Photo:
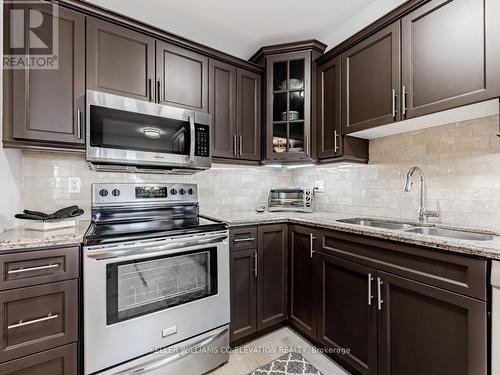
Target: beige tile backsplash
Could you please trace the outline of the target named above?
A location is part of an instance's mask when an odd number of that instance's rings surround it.
[[[194,182],[200,185],[200,205],[205,212],[215,209],[225,211],[252,210],[266,201],[268,189],[273,186],[303,185],[310,186],[317,180],[325,180],[326,193],[317,194],[316,209],[351,215],[375,216],[410,219],[417,218],[418,198],[418,178],[411,193],[402,192],[407,169],[413,166],[420,166],[426,174],[428,208],[435,209],[439,201],[441,213],[440,222],[495,229],[500,231],[500,154],[499,119],[497,115],[378,139],[370,141],[370,165],[353,165],[349,164],[316,166],[285,170],[278,168],[233,166],[215,164],[211,170],[191,176],[146,175],[111,173],[97,173],[89,170],[82,155],[33,152],[24,152],[24,186],[23,190],[24,206],[30,209],[49,211],[72,204],[77,204],[89,212],[90,206],[90,188],[92,183],[113,181],[122,182]],[[68,180],[70,176],[82,177],[82,192],[77,194],[68,193]]]

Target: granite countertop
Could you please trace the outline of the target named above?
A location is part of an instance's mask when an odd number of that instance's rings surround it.
[[[307,225],[378,238],[402,242],[407,244],[420,245],[452,252],[500,260],[500,233],[489,232],[483,230],[478,232],[499,236],[491,241],[474,241],[454,239],[380,228],[337,222],[336,220],[356,217],[356,215],[342,215],[324,212],[307,213],[283,212],[269,212],[259,213],[254,211],[246,212],[202,212],[205,217],[227,222],[231,227],[249,225],[281,223],[291,223]],[[448,229],[467,230],[474,230],[474,228],[467,228],[450,225],[432,224],[432,226]],[[408,223],[419,225],[413,222]]]
[[[88,220],[78,222],[77,226],[73,227],[49,231],[41,231],[25,229],[21,226],[10,229],[0,233],[0,252],[4,251],[7,252],[14,250],[30,249],[35,248],[68,245],[78,245],[83,241],[83,237],[90,223]]]

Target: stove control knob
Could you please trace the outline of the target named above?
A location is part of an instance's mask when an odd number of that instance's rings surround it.
[[[116,189],[114,189],[113,191],[112,189],[112,194],[113,196],[118,197],[120,194],[120,190]]]
[[[102,189],[99,191],[99,195],[102,197],[106,197],[108,194],[108,190],[104,189]]]
[[[194,193],[194,189],[190,188],[188,191],[189,196],[190,195],[193,195]]]
[[[182,195],[186,194],[186,193],[185,189],[181,188],[179,191],[180,194]]]
[[[170,194],[172,195],[176,195],[177,194],[177,190],[173,188],[170,190]]]

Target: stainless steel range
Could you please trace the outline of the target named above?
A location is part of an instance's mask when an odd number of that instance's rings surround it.
[[[206,219],[199,216],[197,184],[93,184],[92,222],[85,236],[83,256],[84,292],[84,374],[165,375],[169,374],[200,375],[228,361],[229,329],[229,253],[227,224]]]

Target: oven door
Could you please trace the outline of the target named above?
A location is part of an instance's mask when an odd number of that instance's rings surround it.
[[[86,136],[86,153],[87,161],[94,163],[107,164],[117,164],[162,167],[209,168],[211,163],[209,145],[209,136],[211,119],[210,115],[187,110],[95,91],[87,89]]]
[[[85,374],[91,374],[149,354],[153,351],[167,347],[229,323],[229,258],[227,230],[202,234],[179,236],[136,244],[110,245],[84,248],[84,324]]]

